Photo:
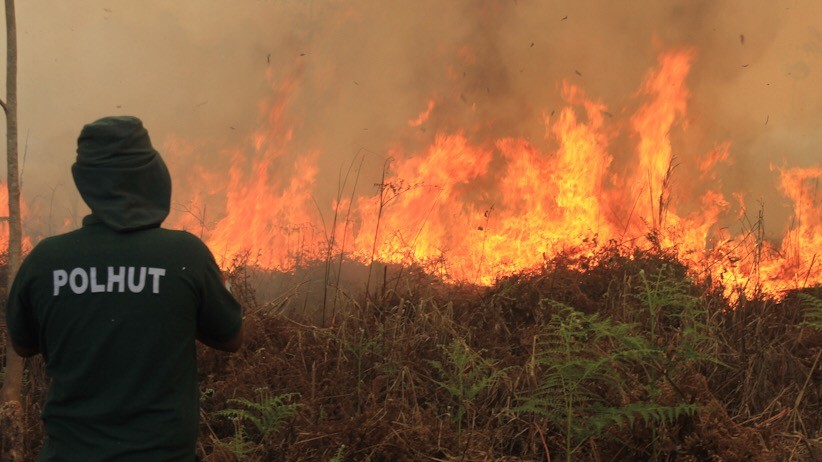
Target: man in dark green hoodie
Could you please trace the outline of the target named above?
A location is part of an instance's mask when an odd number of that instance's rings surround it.
[[[42,240],[25,259],[13,284],[7,306],[7,323],[13,348],[24,357],[42,353],[51,384],[42,416],[47,434],[40,461],[193,461],[195,457],[199,411],[195,340],[224,351],[236,351],[242,343],[242,309],[223,284],[221,272],[208,248],[190,233],[159,228],[170,209],[171,182],[168,170],[139,119],[132,117],[106,117],[85,126],[78,140],[77,158],[72,170],[77,189],[91,210],[79,230]]]

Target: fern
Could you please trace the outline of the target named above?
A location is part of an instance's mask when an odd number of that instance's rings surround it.
[[[482,357],[481,352],[472,351],[462,340],[454,340],[450,345],[440,345],[444,351],[447,362],[444,364],[438,361],[428,361],[435,368],[442,380],[432,380],[438,385],[447,391],[457,403],[457,411],[453,418],[457,423],[457,437],[459,442],[461,436],[462,422],[465,415],[481,392],[495,383],[509,369],[494,370],[494,362]]]
[[[242,422],[250,422],[259,433],[261,439],[278,429],[283,422],[294,414],[301,405],[297,403],[290,402],[293,398],[298,397],[299,393],[287,393],[272,397],[270,390],[263,388],[257,388],[257,400],[251,400],[244,398],[228,399],[229,403],[238,404],[243,407],[230,408],[217,412],[217,414],[231,418],[239,425],[233,439],[243,438]]]
[[[810,327],[814,329],[822,331],[822,299],[810,294],[800,293],[798,296],[801,303],[806,308],[803,322],[799,325]]]
[[[629,426],[633,425],[637,417],[641,418],[643,422],[646,426],[651,426],[660,423],[673,423],[683,416],[693,416],[699,409],[698,405],[687,403],[683,403],[673,406],[664,406],[652,403],[631,403],[619,408],[619,414],[614,414],[615,420],[615,424],[622,428],[626,422]],[[616,419],[626,419],[621,422],[617,422]]]
[[[227,450],[233,454],[237,460],[242,460],[257,448],[257,444],[247,440],[241,423],[239,419],[240,418],[232,417],[235,432],[234,436],[225,441],[214,438],[214,444]]]
[[[650,342],[656,347],[659,341],[654,332],[654,322],[665,326],[665,350],[660,347],[656,359],[664,370],[673,371],[683,366],[707,362],[724,367],[730,367],[718,359],[720,347],[717,341],[717,336],[709,322],[709,315],[704,300],[691,294],[692,287],[690,279],[674,273],[664,264],[649,280],[641,270],[639,274],[645,289],[642,298],[651,316],[651,329]]]
[[[345,460],[343,454],[344,451],[346,447],[345,445],[341,445],[338,449],[335,455],[332,459],[329,460],[329,462],[344,462]]]
[[[592,436],[602,436],[607,428],[633,424],[638,416],[648,425],[674,420],[682,415],[695,413],[696,405],[682,405],[671,407],[648,403],[634,403],[624,406],[612,406],[603,395],[603,390],[622,391],[630,385],[621,374],[621,365],[641,364],[656,352],[644,338],[634,334],[636,328],[635,324],[614,323],[597,315],[586,315],[558,302],[546,300],[542,302],[560,310],[552,318],[547,327],[547,332],[540,338],[535,367],[539,372],[539,383],[533,393],[519,400],[519,405],[512,410],[517,414],[532,414],[544,416],[559,429],[565,442],[566,460],[571,461],[574,453]]]
[[[683,400],[692,402],[692,397],[687,397],[680,386],[675,382],[681,372],[699,363],[710,363],[721,366],[729,367],[718,359],[720,349],[710,325],[708,311],[703,300],[692,294],[692,281],[686,276],[679,274],[667,265],[663,265],[648,277],[643,269],[638,273],[642,286],[642,293],[636,297],[640,302],[640,310],[648,313],[648,341],[652,349],[646,359],[638,363],[646,373],[646,381],[645,388],[651,400],[657,399],[662,391],[662,380],[667,381]],[[657,428],[652,426],[652,456],[657,457]],[[666,421],[658,419],[664,416],[654,415],[662,424]]]

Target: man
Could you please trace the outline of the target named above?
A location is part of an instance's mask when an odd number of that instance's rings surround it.
[[[199,412],[195,338],[211,347],[230,352],[237,351],[242,343],[242,309],[223,284],[221,273],[209,249],[190,233],[159,228],[170,209],[171,182],[168,170],[139,119],[132,117],[106,117],[85,126],[79,136],[76,162],[72,167],[75,184],[92,213],[84,218],[82,229],[42,240],[25,259],[11,288],[7,308],[7,323],[13,348],[23,357],[42,353],[52,381],[42,415],[47,436],[39,460],[54,461],[193,461],[195,456]]]

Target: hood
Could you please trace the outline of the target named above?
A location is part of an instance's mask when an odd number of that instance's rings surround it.
[[[130,116],[105,117],[84,126],[79,136],[76,161],[72,166],[73,177],[81,196],[96,218],[115,230],[121,232],[158,227],[170,213],[171,179],[167,168],[159,153],[152,146],[149,136],[140,119]]]

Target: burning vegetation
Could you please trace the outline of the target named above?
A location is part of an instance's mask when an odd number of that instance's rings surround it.
[[[447,126],[448,107],[456,103],[441,96],[430,100],[422,113],[407,122],[418,148],[393,147],[385,158],[375,194],[359,173],[367,154],[360,153],[342,167],[330,210],[316,203],[317,153],[296,154],[288,105],[297,90],[295,80],[275,85],[263,127],[253,135],[250,147],[230,150],[227,178],[199,165],[183,181],[189,191],[197,183],[201,192],[185,202],[172,225],[198,233],[224,262],[251,250],[255,265],[287,272],[309,261],[323,261],[333,254],[367,264],[378,262],[422,266],[445,280],[486,285],[521,270],[536,267],[562,253],[583,257],[612,242],[630,248],[666,250],[688,264],[696,278],[722,283],[729,293],[762,291],[769,294],[816,285],[822,281],[822,267],[817,260],[822,224],[818,183],[822,173],[820,167],[794,168],[773,166],[782,193],[793,202],[794,219],[780,243],[765,237],[763,210],[747,211],[740,192],[725,191],[716,171],[723,165],[733,165],[732,143],[721,139],[711,151],[682,160],[674,152],[672,136],[687,126],[686,113],[689,95],[685,82],[697,52],[689,47],[663,52],[638,87],[636,108],[615,118],[604,103],[587,97],[581,87],[566,81],[559,86],[565,106],[542,114],[544,141],[507,136],[488,136],[500,130],[492,123],[430,134],[418,130],[423,125]],[[195,162],[196,149],[176,141],[167,146],[173,160]],[[725,225],[732,211],[738,223]],[[463,49],[461,56],[470,63],[472,55]]]

